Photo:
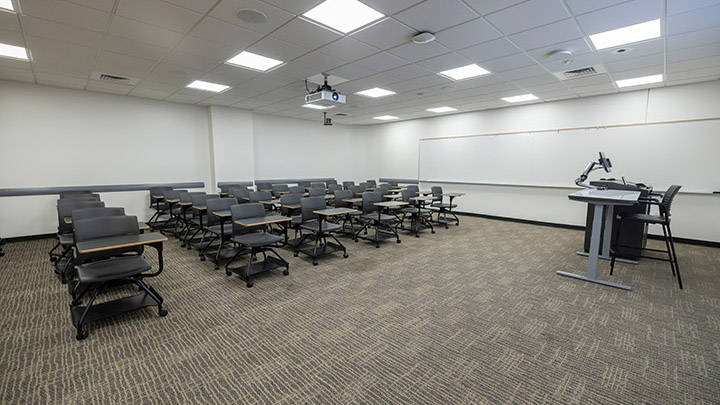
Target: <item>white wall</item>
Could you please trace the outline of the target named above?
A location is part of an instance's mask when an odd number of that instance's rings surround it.
[[[720,103],[716,102],[720,89],[720,82],[714,81],[674,87],[663,88],[547,103],[535,104],[478,112],[452,115],[371,126],[362,128],[377,154],[373,166],[376,170],[370,176],[418,178],[418,141],[423,138],[495,133],[535,131],[548,129],[720,117]],[[564,224],[584,225],[585,206],[568,200],[567,196],[573,189],[461,184],[441,184],[446,191],[468,192],[457,201],[461,211]],[[673,206],[673,231],[676,236],[720,242],[720,197],[711,195],[681,194]],[[615,162],[614,177],[624,176],[629,180],[644,181],[624,171],[620,162]],[[648,165],[663,164],[638,151],[638,159],[646,159]],[[720,176],[716,173],[707,173],[710,178],[716,178],[720,190]],[[568,173],[568,177],[574,179],[583,168],[578,166],[578,173]],[[720,137],[720,122],[716,121],[717,133]],[[678,173],[682,173],[683,167],[677,167]],[[423,189],[432,184],[422,184]]]
[[[202,181],[210,184],[210,160],[207,113],[205,108],[143,99],[0,81],[0,120],[2,127],[0,134],[0,188],[11,188]],[[57,215],[54,207],[58,196],[0,197],[0,236],[7,237],[51,233],[57,229]],[[145,192],[105,193],[101,196],[108,206],[124,206],[128,214],[138,215],[142,221],[148,216],[149,195]]]
[[[251,181],[255,179],[255,162],[253,124],[253,114],[248,111],[223,107],[212,106],[208,108],[210,133],[213,164],[213,180],[207,185],[216,188],[217,182],[244,181]]]

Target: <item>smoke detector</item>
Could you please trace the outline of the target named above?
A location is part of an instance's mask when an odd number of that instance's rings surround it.
[[[245,22],[258,24],[266,22],[267,18],[266,14],[258,10],[252,9],[240,9],[236,14],[239,19]]]
[[[429,32],[422,32],[412,37],[412,41],[417,44],[425,44],[433,41],[437,38],[436,37],[433,33]]]
[[[544,56],[545,58],[562,57],[567,57],[572,56],[573,53],[572,50],[565,48],[561,48],[563,49],[558,49],[547,52]]]

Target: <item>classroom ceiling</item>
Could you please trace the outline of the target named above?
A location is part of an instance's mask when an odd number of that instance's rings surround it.
[[[0,11],[0,43],[26,47],[32,52],[32,62],[0,58],[0,79],[200,105],[228,106],[266,114],[321,121],[322,112],[304,108],[305,78],[324,72],[349,80],[334,87],[347,96],[347,104],[326,111],[336,124],[377,124],[373,117],[387,115],[408,119],[439,115],[425,109],[446,106],[465,112],[510,106],[500,98],[532,93],[542,102],[620,92],[614,81],[663,73],[663,83],[622,89],[627,90],[720,79],[720,0],[366,0],[361,1],[388,17],[351,35],[341,35],[298,17],[324,0],[11,0],[17,13]],[[663,31],[660,38],[599,51],[594,49],[588,35],[660,18]],[[244,50],[280,60],[286,63],[266,74],[229,65],[223,62]],[[436,74],[441,71],[474,63],[492,72],[478,78],[455,81]],[[197,79],[232,86],[220,95],[184,87]],[[593,66],[601,73],[563,81],[553,73]],[[135,85],[110,83],[93,79],[93,72],[136,78]],[[237,16],[239,10],[259,10],[268,17],[264,23],[246,22]],[[398,94],[380,98],[368,98],[353,93],[379,86]],[[426,44],[414,44],[411,37],[422,31],[435,32],[436,40]],[[568,49],[573,55],[547,56],[550,51]]]

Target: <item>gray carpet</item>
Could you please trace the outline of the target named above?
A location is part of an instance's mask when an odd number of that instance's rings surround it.
[[[630,293],[554,275],[559,268],[583,274],[586,259],[573,254],[582,246],[582,232],[464,217],[462,225],[417,238],[404,234],[401,245],[389,240],[378,249],[368,243],[345,240],[351,257],[324,257],[315,268],[308,259],[281,250],[292,265],[287,278],[279,271],[258,278],[251,290],[237,276],[227,277],[172,240],[165,244],[166,272],[149,282],[164,296],[169,315],[163,318],[149,308],[89,325],[90,338],[78,343],[69,317],[69,294],[53,273],[46,254],[51,240],[9,243],[0,262],[0,307],[4,313],[0,319],[0,404],[74,403],[103,404],[115,403],[378,404],[538,403],[615,404],[707,404],[720,402],[720,249],[677,245],[685,289],[680,291],[667,263],[646,260],[635,266],[620,264],[611,278],[604,262],[601,277],[633,286]]]

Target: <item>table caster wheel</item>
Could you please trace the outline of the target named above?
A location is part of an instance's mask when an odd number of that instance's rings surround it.
[[[187,250],[191,250],[191,246],[189,244],[187,247]]]
[[[454,224],[457,226],[459,226],[459,223]]]
[[[283,275],[286,276],[290,275],[289,274],[289,270],[287,269],[283,271]]]
[[[379,244],[376,244],[376,248],[379,248],[380,247]]]
[[[314,266],[317,266],[318,265],[318,261],[316,260],[314,260],[313,263]]]
[[[205,261],[206,257],[205,259],[205,256],[200,256],[200,261]]]
[[[358,239],[354,239],[353,241],[357,243],[358,241]]]
[[[247,284],[246,282],[246,287],[248,288],[252,288],[254,284],[252,282],[248,282]]]
[[[432,229],[431,233],[434,234],[437,232],[433,230]]]
[[[398,238],[397,243],[401,243],[401,240],[399,239]]]
[[[419,238],[419,235],[415,235],[416,238]]]
[[[219,270],[219,266],[217,265],[215,265],[214,268],[214,270]]]
[[[226,270],[226,276],[231,276],[232,272],[228,270]]]
[[[344,258],[348,258],[350,256],[346,253],[344,253],[343,256]]]
[[[187,245],[183,243],[182,245],[181,243],[181,248],[185,248],[186,246]]]
[[[294,257],[298,257],[298,252],[294,252],[293,255]]]
[[[86,339],[88,336],[88,332],[86,331],[81,331],[83,332],[78,332],[76,336],[76,340],[78,340],[78,341]]]
[[[161,309],[159,312],[159,316],[161,317],[165,317],[168,313],[169,312],[165,309]]]

